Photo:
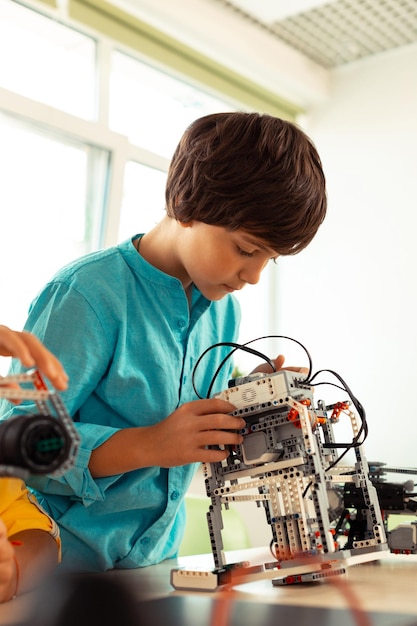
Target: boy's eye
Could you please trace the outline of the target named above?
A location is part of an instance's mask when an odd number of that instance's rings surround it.
[[[238,253],[243,256],[247,257],[251,257],[253,256],[254,252],[250,252],[243,249],[238,246],[237,247]]]

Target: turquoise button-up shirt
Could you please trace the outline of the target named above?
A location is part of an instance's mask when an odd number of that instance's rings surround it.
[[[198,398],[192,384],[193,369],[198,358],[211,344],[237,341],[240,313],[237,300],[230,295],[211,303],[195,289],[190,307],[180,281],[153,267],[139,255],[130,239],[120,245],[90,254],[70,264],[57,273],[32,303],[25,329],[35,333],[62,362],[70,378],[69,389],[61,396],[80,433],[81,443],[75,466],[61,477],[45,476],[33,477],[28,481],[44,508],[57,522],[61,531],[63,551],[63,566],[80,569],[100,570],[146,566],[176,555],[183,534],[184,520],[183,497],[195,472],[196,464],[170,468],[151,467],[95,480],[87,469],[91,452],[121,428],[151,425],[164,419],[182,404]],[[231,348],[217,348],[208,352],[197,369],[194,383],[201,397],[205,397],[214,373]],[[225,388],[231,373],[231,358],[215,381],[213,393]],[[9,403],[2,419],[22,412],[22,406],[10,408]],[[13,370],[18,372],[20,365],[14,362]]]

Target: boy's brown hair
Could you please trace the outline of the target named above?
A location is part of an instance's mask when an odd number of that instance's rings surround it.
[[[168,215],[182,222],[195,220],[233,230],[241,228],[260,239],[280,255],[296,254],[307,246],[315,235],[326,214],[327,203],[324,176],[320,158],[312,141],[294,124],[266,114],[238,112],[228,112],[208,115],[193,122],[184,133],[173,156],[168,173],[166,192],[166,209]]]

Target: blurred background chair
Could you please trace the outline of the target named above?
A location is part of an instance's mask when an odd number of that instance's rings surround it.
[[[206,514],[209,508],[210,502],[209,498],[203,496],[191,495],[185,496],[186,514],[186,523],[184,537],[179,550],[179,556],[186,556],[196,554],[204,554],[212,552],[207,523]],[[235,507],[230,506],[228,510],[222,510],[222,514],[224,527],[222,531],[223,545],[225,551],[236,550],[252,547],[247,527],[241,514]]]

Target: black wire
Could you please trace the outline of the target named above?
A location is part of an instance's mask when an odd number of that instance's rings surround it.
[[[192,375],[192,383],[194,391],[199,398],[203,398],[196,389],[195,382],[195,376],[197,368],[204,356],[213,349],[219,347],[229,346],[235,348],[223,359],[212,378],[206,397],[209,398],[215,381],[225,363],[236,350],[241,349],[259,357],[266,361],[271,367],[274,372],[276,369],[272,361],[268,357],[252,348],[248,348],[246,344],[239,344],[232,342],[221,342],[212,345],[203,352],[198,359],[194,367]]]
[[[313,483],[313,481],[310,481],[305,488],[302,494],[302,499],[304,499],[308,491]]]
[[[274,540],[273,538],[270,542],[269,547],[269,549],[271,553],[275,560],[278,560],[277,555],[273,550]]]
[[[324,372],[330,373],[338,379],[342,386],[342,388],[348,395],[356,409],[361,421],[361,425],[356,436],[353,438],[351,443],[340,443],[338,444],[334,443],[324,444],[324,447],[335,448],[347,448],[343,454],[331,465],[327,469],[334,467],[347,453],[351,449],[362,445],[368,436],[368,428],[365,410],[360,401],[356,398],[347,384],[339,374],[332,370],[324,369],[318,371],[309,379],[308,384],[313,384],[316,386],[323,384],[334,386],[340,388],[339,386],[329,382],[324,382],[314,383],[314,379],[320,374]],[[360,441],[362,435],[363,433],[363,439]]]
[[[340,454],[336,460],[326,468],[326,472],[338,464],[351,449],[356,448],[363,444],[368,435],[368,429],[364,407],[354,395],[347,384],[339,374],[332,370],[326,369],[319,370],[312,375],[312,360],[310,354],[305,346],[300,342],[292,337],[281,335],[268,335],[256,338],[243,344],[239,344],[234,342],[220,342],[212,345],[203,352],[198,359],[194,367],[192,374],[192,384],[194,391],[199,398],[203,399],[196,388],[195,379],[197,369],[205,355],[210,351],[215,348],[228,346],[233,348],[220,363],[215,372],[211,380],[207,393],[206,398],[210,397],[216,379],[227,361],[237,350],[241,350],[257,356],[269,364],[273,372],[277,371],[270,357],[248,346],[255,342],[266,339],[285,339],[293,342],[300,346],[305,352],[307,356],[309,365],[307,375],[303,382],[306,384],[317,386],[322,385],[330,385],[345,391],[348,395],[356,409],[361,421],[361,425],[356,436],[349,443],[323,443],[323,447],[339,449],[344,448],[344,452]],[[315,377],[325,372],[330,373],[340,382],[341,386],[330,382],[318,382],[314,383]],[[309,483],[305,489],[302,496],[304,498],[312,483]],[[363,438],[360,442],[360,440],[363,434]]]
[[[242,344],[231,342],[221,342],[212,345],[203,352],[198,359],[194,367],[192,375],[192,383],[194,391],[199,398],[203,398],[196,389],[195,382],[195,376],[197,368],[204,356],[210,351],[215,348],[225,346],[229,346],[234,348],[221,362],[211,380],[206,397],[209,398],[211,394],[215,381],[226,362],[236,351],[240,349],[259,357],[270,365],[274,373],[276,370],[274,363],[269,357],[253,348],[247,347],[251,344],[258,341],[266,339],[285,339],[293,342],[300,346],[303,349],[307,356],[309,365],[306,382],[311,375],[312,369],[312,359],[307,349],[302,343],[295,339],[288,336],[278,335],[268,335],[259,337]]]
[[[349,509],[345,508],[341,514],[337,523],[335,527],[335,536],[337,537],[340,533],[342,531],[343,523],[348,517],[349,513]]]

